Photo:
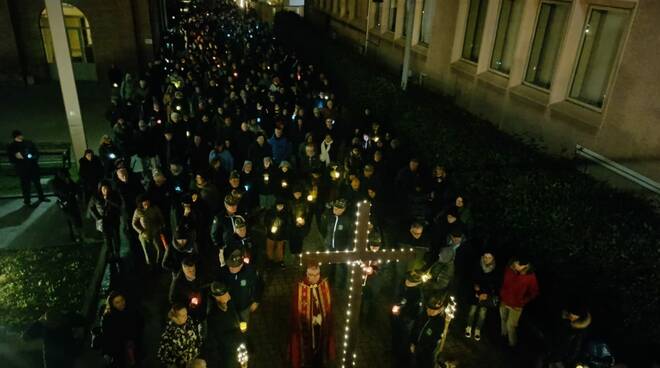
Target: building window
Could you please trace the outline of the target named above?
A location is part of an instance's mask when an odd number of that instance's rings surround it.
[[[630,10],[607,8],[591,8],[584,29],[579,57],[573,77],[569,97],[597,108],[602,108],[605,100],[610,79],[628,23]]]
[[[402,0],[403,4],[402,11],[403,12],[402,21],[403,23],[401,29],[401,37],[405,38],[407,29],[407,24],[408,20],[406,19],[408,12],[408,4],[407,4],[409,0]]]
[[[432,22],[435,10],[436,0],[423,0],[422,3],[421,20],[420,25],[419,42],[420,44],[429,45],[431,36],[432,28]]]
[[[534,36],[525,77],[525,81],[529,83],[545,89],[550,89],[552,78],[562,42],[562,38],[565,31],[565,27],[570,10],[570,3],[543,1],[540,7]]]
[[[380,30],[381,28],[382,7],[382,2],[380,3],[374,3],[375,7],[374,14],[373,28]]]
[[[62,9],[64,17],[65,28],[69,45],[70,53],[72,62],[77,63],[94,63],[94,58],[92,44],[92,38],[90,25],[83,13],[76,7],[66,3],[62,3]],[[40,25],[44,47],[48,63],[55,63],[52,35],[50,31],[47,12],[43,9],[40,19]]]
[[[504,74],[509,74],[513,58],[517,38],[521,20],[524,0],[502,0],[499,16],[497,30],[494,45],[490,68]]]
[[[478,62],[485,19],[487,10],[488,0],[470,0],[465,35],[462,53],[462,57],[467,60],[475,62]]]
[[[391,32],[395,32],[396,28],[397,14],[397,4],[398,0],[389,0],[389,5],[388,26],[388,30]]]

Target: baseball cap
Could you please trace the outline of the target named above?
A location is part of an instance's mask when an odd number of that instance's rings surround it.
[[[236,215],[234,221],[234,227],[237,228],[242,228],[247,226],[247,222],[246,221],[242,216],[238,215]]]
[[[219,281],[214,281],[213,283],[212,281],[210,288],[210,292],[212,296],[221,296],[227,293],[228,289],[227,285],[223,282]]]
[[[229,267],[237,267],[243,264],[243,252],[239,249],[235,249],[231,251],[230,250],[229,256],[224,258],[226,258],[226,262]]]
[[[345,209],[346,207],[346,200],[342,198],[338,199],[333,202],[333,207],[335,207],[339,209]]]

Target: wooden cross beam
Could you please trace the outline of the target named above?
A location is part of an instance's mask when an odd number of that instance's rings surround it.
[[[344,326],[342,331],[343,341],[337,346],[341,350],[338,365],[343,368],[356,366],[357,355],[355,352],[357,344],[357,335],[356,331],[359,321],[362,298],[362,290],[366,280],[373,271],[370,266],[378,264],[414,259],[416,251],[412,248],[402,249],[381,249],[374,251],[370,250],[368,237],[369,233],[370,204],[367,200],[357,203],[354,245],[352,249],[340,251],[327,251],[306,252],[300,256],[300,264],[320,263],[347,264],[350,271],[350,282],[348,300]]]

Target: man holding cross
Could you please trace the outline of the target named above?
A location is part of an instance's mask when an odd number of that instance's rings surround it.
[[[293,368],[316,367],[320,368],[324,366],[335,358],[335,343],[333,331],[333,309],[329,283],[326,278],[321,278],[320,265],[311,262],[307,267],[305,277],[296,285],[293,295],[291,322],[292,328],[289,349],[291,364]]]

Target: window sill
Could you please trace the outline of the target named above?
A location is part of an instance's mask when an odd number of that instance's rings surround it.
[[[474,79],[477,73],[477,65],[473,64],[462,59],[460,59],[450,65],[451,70],[456,73],[472,80]]]
[[[478,75],[478,81],[483,84],[488,86],[495,90],[504,94],[508,87],[509,81],[510,80],[506,77],[490,70],[482,73]]]
[[[419,44],[419,43],[412,46],[412,51],[419,54],[426,56],[428,53],[428,47],[427,45]]]
[[[511,89],[511,95],[519,100],[544,109],[548,106],[549,102],[549,92],[544,91],[522,84]]]
[[[587,127],[594,129],[598,129],[602,122],[603,117],[602,113],[566,100],[550,105],[551,115],[568,119],[584,125]]]

